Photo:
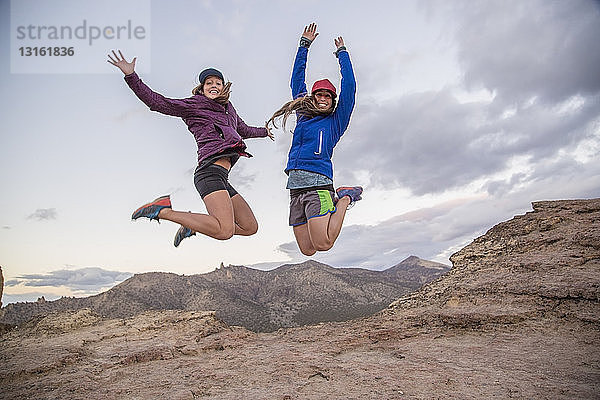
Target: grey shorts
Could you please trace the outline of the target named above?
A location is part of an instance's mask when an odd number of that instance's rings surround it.
[[[307,223],[309,219],[316,217],[323,216],[329,213],[334,213],[336,209],[334,202],[334,194],[333,187],[315,187],[317,188],[301,189],[293,189],[290,193],[290,203],[289,226],[297,226]]]

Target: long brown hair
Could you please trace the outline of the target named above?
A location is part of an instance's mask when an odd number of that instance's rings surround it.
[[[220,94],[213,100],[220,104],[225,105],[229,102],[230,93],[231,91],[230,89],[232,84],[231,82],[227,82],[223,87],[223,88]],[[192,89],[192,94],[195,95],[204,95],[203,90],[203,88],[204,84],[202,83]]]
[[[292,100],[286,103],[278,110],[274,113],[272,117],[268,120],[266,126],[270,123],[276,128],[278,128],[274,120],[282,116],[283,116],[282,127],[285,127],[288,117],[295,111],[297,116],[305,116],[308,118],[313,118],[317,116],[325,116],[330,114],[334,111],[336,104],[336,100],[332,98],[332,104],[330,108],[326,110],[322,110],[317,106],[316,99],[311,95],[305,95],[305,96]]]

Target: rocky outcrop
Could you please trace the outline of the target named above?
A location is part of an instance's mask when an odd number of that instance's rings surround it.
[[[440,324],[484,325],[490,323],[502,323],[553,316],[563,321],[567,318],[597,324],[600,319],[598,307],[600,296],[600,200],[533,202],[534,211],[499,224],[450,257],[454,267],[445,277],[424,287],[421,291],[400,299],[392,304],[392,308],[407,310],[415,308],[429,310],[428,318],[437,318]]]
[[[4,310],[2,307],[2,299],[3,291],[4,279],[2,271],[2,267],[0,265],[0,335],[1,335],[6,332],[13,328],[13,324],[7,324],[2,322],[2,318],[4,314]]]
[[[2,306],[2,301],[3,290],[4,280],[2,271],[2,267],[0,265],[0,318],[2,318],[4,311],[3,313]]]
[[[102,320],[89,309],[70,314],[51,314],[0,336],[0,399],[54,398],[117,399],[125,398],[216,399],[354,399],[596,399],[600,390],[600,303],[598,293],[600,278],[600,199],[589,200],[534,203],[534,211],[500,224],[451,257],[455,266],[449,273],[371,317],[351,321],[321,324],[258,334],[224,324],[211,313],[191,313],[180,311],[149,312],[127,319]]]

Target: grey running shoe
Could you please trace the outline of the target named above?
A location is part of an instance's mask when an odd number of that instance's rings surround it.
[[[361,195],[364,189],[360,186],[357,186],[353,187],[340,187],[336,189],[336,193],[339,200],[345,196],[349,196],[351,200],[350,205],[353,205],[353,203],[362,199]]]
[[[193,236],[195,235],[195,231],[194,233],[191,229],[181,226],[180,227],[175,236],[174,241],[174,247],[178,247],[182,240],[188,237]]]

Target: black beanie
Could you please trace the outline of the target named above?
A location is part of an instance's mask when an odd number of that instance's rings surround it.
[[[199,74],[199,81],[201,85],[203,84],[207,77],[211,76],[215,76],[219,78],[224,82],[224,78],[221,72],[213,68],[208,68],[204,70]]]

